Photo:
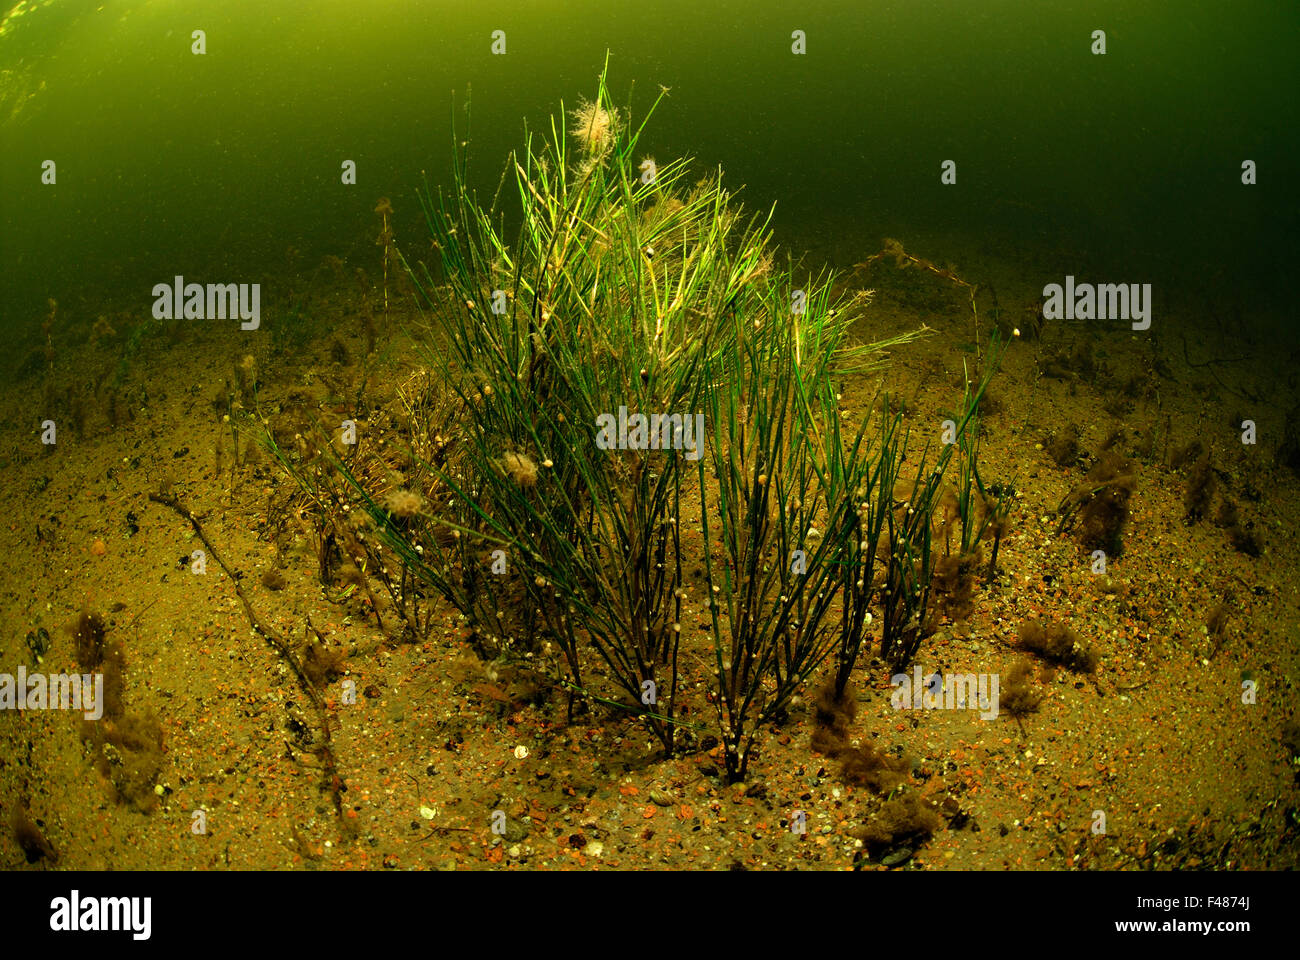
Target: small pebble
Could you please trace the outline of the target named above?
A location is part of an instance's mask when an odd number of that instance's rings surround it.
[[[887,867],[891,867],[901,866],[913,857],[913,851],[909,848],[903,847],[889,854],[881,859],[881,864]]]

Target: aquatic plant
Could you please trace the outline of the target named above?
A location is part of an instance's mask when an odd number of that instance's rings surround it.
[[[59,859],[58,853],[43,832],[24,807],[20,804],[13,807],[10,819],[10,827],[13,838],[23,853],[27,863],[33,864],[46,859],[51,863],[57,863]]]
[[[956,434],[951,451],[957,462],[956,486],[945,492],[943,499],[944,554],[934,564],[934,587],[942,612],[954,619],[966,619],[974,609],[974,579],[982,564],[981,542],[990,537],[994,540],[987,576],[991,579],[995,573],[998,550],[1007,525],[1013,488],[1011,484],[987,486],[979,473],[980,411],[989,379],[1000,364],[1002,352],[995,338],[990,354],[990,366],[985,381],[975,390],[967,378],[962,407],[951,419]],[[954,554],[951,535],[952,527],[960,528]],[[955,430],[959,420],[963,428]]]
[[[999,696],[998,706],[1018,720],[1038,710],[1042,700],[1042,695],[1033,689],[1032,680],[1033,664],[1026,658],[1021,657],[1007,671]]]
[[[1037,620],[1027,620],[1020,625],[1018,632],[1018,644],[1021,649],[1034,653],[1054,663],[1061,664],[1076,672],[1091,673],[1095,671],[1098,659],[1093,647],[1066,625],[1056,622],[1044,624]]]
[[[1210,460],[1208,452],[1201,454],[1193,466],[1188,477],[1183,499],[1186,520],[1190,523],[1197,521],[1208,514],[1213,497],[1217,487],[1217,479]]]
[[[962,475],[957,485],[964,493],[950,493],[945,526],[945,545],[949,525],[961,519],[959,557],[979,541],[971,484],[979,484],[974,465],[977,449],[974,425],[980,399],[1000,360],[1000,344],[996,332],[991,342],[991,361],[979,386],[973,392],[968,384],[962,409],[945,425],[945,432],[950,434],[931,465],[928,444],[923,450],[911,481],[902,485],[906,491],[897,506],[888,516],[886,526],[888,549],[884,579],[880,591],[882,614],[881,656],[896,670],[902,670],[912,660],[921,642],[937,628],[937,618],[930,604],[936,584],[935,572],[939,559],[934,543],[934,513],[945,498],[941,491],[947,468],[954,455],[960,458]],[[898,450],[898,464],[907,460],[906,437]],[[897,476],[902,467],[894,467],[893,476]]]
[[[811,740],[812,749],[831,757],[837,756],[847,745],[849,736],[849,726],[855,718],[857,710],[856,698],[851,690],[838,690],[835,682],[825,684],[819,689],[813,702],[814,730]]]
[[[1212,656],[1217,654],[1225,639],[1227,625],[1229,617],[1229,605],[1231,601],[1231,594],[1227,593],[1210,611],[1206,616],[1205,625],[1206,633],[1211,645]]]
[[[867,823],[851,831],[851,836],[861,841],[870,855],[879,856],[904,844],[914,847],[926,841],[943,826],[943,821],[930,802],[922,798],[920,794],[912,790],[907,790],[885,801]]]
[[[884,609],[881,654],[898,668],[905,666],[933,627],[927,609],[933,578],[932,517],[944,474],[952,457],[960,457],[964,480],[963,547],[978,540],[984,528],[974,521],[977,406],[1002,354],[996,335],[983,382],[967,386],[962,409],[949,426],[955,434],[930,464],[927,447],[919,457],[907,504],[897,511],[892,500],[909,447],[899,414],[882,418],[872,439],[865,421],[850,441],[839,433],[840,415],[829,364],[844,333],[829,302],[829,286],[814,286],[802,312],[785,323],[771,324],[791,302],[788,277],[765,283],[766,308],[754,322],[737,326],[737,351],[723,358],[721,371],[706,363],[706,406],[715,428],[711,448],[716,491],[700,467],[701,512],[705,544],[721,539],[721,563],[707,550],[705,564],[718,684],[717,703],[728,772],[734,778],[744,777],[754,728],[781,715],[797,690],[833,649],[839,652],[832,692],[841,701],[862,642],[873,593]],[[877,580],[877,559],[885,566]]]
[[[776,267],[767,215],[745,216],[717,171],[692,181],[685,159],[656,166],[638,147],[647,120],[615,106],[602,76],[595,99],[551,120],[548,136],[527,135],[486,205],[469,188],[465,136],[454,153],[451,188],[420,194],[436,257],[429,263],[404,258],[424,319],[425,369],[404,383],[386,410],[356,406],[370,438],[348,445],[306,411],[278,427],[265,412],[264,446],[297,481],[294,504],[276,509],[281,531],[292,520],[318,553],[322,582],[382,583],[388,604],[369,594],[376,622],[395,610],[407,637],[423,637],[431,627],[434,597],[453,605],[481,657],[526,663],[570,692],[570,710],[599,703],[635,716],[668,753],[697,729],[680,710],[683,622],[702,606],[714,671],[712,694],[729,779],[743,779],[757,730],[784,715],[796,692],[836,650],[835,691],[841,700],[878,601],[885,610],[881,651],[896,664],[906,662],[924,636],[931,577],[931,517],[944,470],[958,444],[907,465],[913,491],[900,509],[891,498],[909,447],[897,414],[842,435],[837,381],[847,372],[871,369],[913,333],[866,345],[850,341],[848,324],[868,293],[834,295],[832,275],[802,276],[796,264]],[[987,376],[956,418],[958,441],[972,422]]]
[[[1262,545],[1256,532],[1242,525],[1235,525],[1227,529],[1227,536],[1230,543],[1237,551],[1251,557],[1259,557],[1262,551]]]
[[[685,164],[668,164],[644,184],[632,162],[638,131],[622,130],[603,82],[575,151],[558,122],[545,145],[529,143],[512,164],[521,217],[519,241],[511,245],[499,234],[497,211],[478,208],[464,183],[461,155],[454,194],[422,196],[445,284],[423,264],[411,265],[423,303],[444,326],[433,339],[444,382],[466,411],[459,439],[460,469],[438,474],[475,511],[470,537],[496,538],[520,576],[526,604],[562,653],[573,689],[584,689],[584,648],[593,645],[628,707],[638,712],[666,749],[673,749],[678,640],[684,592],[680,525],[682,486],[691,480],[682,451],[649,449],[649,435],[624,449],[600,449],[594,426],[603,415],[659,411],[678,415],[654,446],[703,442],[686,431],[699,402],[701,355],[727,348],[721,310],[759,264],[765,239],[755,226],[733,235],[737,218],[717,177],[679,197]]]
[[[717,682],[716,702],[729,776],[743,778],[755,727],[783,713],[796,691],[837,645],[841,651],[840,678],[845,680],[850,651],[856,651],[879,537],[886,517],[875,494],[893,469],[864,441],[865,423],[846,451],[839,434],[837,398],[831,383],[831,365],[843,347],[843,325],[836,322],[827,282],[811,284],[801,312],[792,311],[794,281],[788,274],[755,284],[748,297],[736,302],[735,351],[703,364],[706,420],[713,425],[708,466],[700,460],[701,522],[705,545],[705,578]],[[897,418],[882,426],[882,448],[892,453]],[[833,603],[845,597],[839,622],[832,615]],[[717,537],[721,550],[709,549]]]
[[[381,217],[381,230],[375,244],[383,248],[382,266],[383,270],[383,307],[386,322],[389,314],[389,272],[390,262],[394,257],[394,236],[389,218],[394,212],[388,197],[382,197],[373,211]],[[368,351],[374,351],[373,317],[367,312],[370,322],[366,329]]]
[[[1119,556],[1123,549],[1123,532],[1129,517],[1129,503],[1136,488],[1136,473],[1133,463],[1114,450],[1102,453],[1083,481],[1066,495],[1057,509],[1058,521],[1057,534],[1076,528],[1080,542],[1089,549],[1101,549],[1113,556]]]
[[[1173,469],[1181,469],[1196,462],[1204,452],[1204,446],[1201,440],[1195,438],[1185,445],[1175,448],[1169,452],[1169,466]]]
[[[1073,466],[1077,461],[1082,451],[1078,441],[1078,426],[1071,423],[1060,429],[1051,438],[1045,438],[1044,448],[1058,467],[1067,468]]]
[[[448,388],[465,406],[462,474],[439,473],[477,511],[472,535],[497,538],[524,572],[521,585],[547,636],[562,650],[571,687],[591,696],[583,678],[585,645],[594,646],[627,708],[638,713],[666,749],[673,750],[681,621],[690,590],[683,576],[683,495],[697,491],[706,543],[717,511],[726,558],[705,552],[706,585],[722,604],[741,603],[752,616],[723,624],[710,596],[715,656],[723,688],[718,701],[735,776],[758,684],[773,678],[777,695],[764,701],[760,716],[784,708],[795,688],[824,657],[829,634],[810,630],[776,656],[772,626],[792,621],[817,590],[789,590],[784,608],[755,612],[772,591],[779,551],[808,542],[808,585],[838,575],[828,560],[852,532],[850,500],[841,496],[821,545],[805,541],[827,489],[843,491],[823,444],[831,367],[869,359],[886,345],[852,350],[844,339],[848,303],[831,303],[828,277],[797,288],[790,271],[774,270],[766,215],[745,220],[718,172],[688,186],[685,160],[649,167],[636,159],[641,131],[611,100],[603,79],[595,98],[572,112],[572,130],[553,120],[548,141],[529,140],[511,165],[520,211],[519,240],[509,244],[496,224],[502,212],[477,206],[464,183],[464,156],[458,156],[455,192],[423,198],[441,270],[410,264],[426,307],[446,324],[436,342]],[[607,450],[592,426],[627,411],[643,416],[660,411],[660,433]],[[817,605],[818,620],[828,612],[834,591],[827,589]],[[708,439],[692,426],[709,422]]]
[[[1011,509],[1015,488],[1011,483],[993,485],[982,491],[984,498],[984,507],[988,521],[984,534],[985,538],[992,537],[992,542],[989,564],[985,576],[985,580],[992,581],[997,577],[997,562],[1001,543],[1011,527]]]
[[[881,419],[878,437],[869,457],[863,449],[862,432],[847,450],[839,437],[839,419],[832,421],[831,456],[844,455],[851,464],[867,464],[856,473],[852,499],[858,504],[852,535],[845,546],[844,556],[838,565],[840,599],[839,635],[833,684],[833,698],[843,702],[849,695],[849,680],[864,643],[870,645],[871,606],[887,575],[888,558],[893,555],[892,526],[895,512],[894,493],[906,446],[906,435],[900,429],[901,413]],[[886,570],[877,575],[876,566],[883,554]]]

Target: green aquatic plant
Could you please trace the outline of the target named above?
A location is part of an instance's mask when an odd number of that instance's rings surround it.
[[[986,578],[991,580],[996,572],[997,556],[1007,524],[1013,487],[1007,483],[991,487],[985,484],[979,470],[979,452],[981,432],[980,412],[988,380],[979,386],[978,395],[967,378],[961,410],[951,416],[950,429],[956,432],[956,423],[963,420],[961,411],[965,411],[964,427],[955,438],[953,455],[957,462],[956,487],[943,495],[944,556],[936,561],[936,591],[941,596],[943,610],[955,619],[965,619],[973,609],[974,578],[982,563],[982,542],[991,538],[993,542]],[[998,334],[989,352],[991,374],[999,367],[1002,351]],[[954,553],[951,532],[955,525],[959,531]]]
[[[439,264],[409,264],[424,308],[440,324],[430,333],[431,360],[465,413],[458,441],[459,470],[441,469],[438,476],[475,510],[467,535],[503,541],[508,566],[524,570],[520,583],[537,625],[562,654],[572,689],[585,690],[585,655],[593,647],[627,708],[636,711],[667,750],[674,749],[680,625],[685,594],[681,519],[683,491],[692,481],[691,463],[703,453],[698,417],[708,366],[732,350],[736,304],[770,265],[765,217],[743,221],[718,173],[688,186],[685,160],[658,165],[639,156],[640,127],[613,103],[602,79],[596,99],[577,108],[572,131],[553,118],[549,138],[530,136],[505,173],[515,186],[519,227],[515,241],[505,239],[502,206],[480,207],[465,183],[465,155],[458,151],[453,192],[422,196]],[[478,583],[493,575],[483,568]]]
[[[888,559],[880,596],[883,615],[881,654],[897,672],[909,665],[924,638],[934,631],[937,622],[931,604],[936,588],[968,596],[979,542],[990,526],[989,512],[983,505],[988,497],[978,473],[978,407],[1000,364],[1005,346],[995,330],[978,384],[967,380],[961,407],[942,424],[941,445],[931,461],[931,446],[928,442],[902,486],[904,493],[887,519]],[[958,459],[959,469],[956,491],[943,491],[944,477],[953,458]],[[940,510],[944,534],[944,554],[940,558],[934,535],[935,512]],[[950,555],[950,526],[959,521],[961,529],[957,555]],[[898,457],[899,465],[908,460],[906,436]],[[961,600],[959,615],[967,615],[969,599]]]
[[[863,426],[851,444],[846,444],[840,434],[840,418],[832,418],[829,451],[830,469],[844,478],[843,489],[852,491],[852,499],[857,509],[852,525],[852,535],[845,545],[843,558],[837,568],[840,597],[839,635],[832,690],[833,700],[842,701],[848,696],[850,677],[864,643],[870,645],[869,627],[872,619],[870,608],[885,574],[877,578],[876,567],[883,551],[885,568],[892,553],[891,526],[894,510],[893,494],[905,454],[907,436],[901,429],[902,413],[880,418],[874,449],[869,454],[865,441],[867,425]]]
[[[355,603],[365,587],[377,622],[395,611],[403,634],[419,639],[431,629],[434,598],[454,607],[480,657],[526,663],[570,692],[570,709],[599,704],[632,714],[667,753],[675,751],[700,729],[683,714],[684,665],[713,661],[712,692],[729,778],[743,778],[761,724],[782,717],[801,687],[834,651],[840,696],[870,631],[872,603],[904,612],[902,625],[885,624],[884,650],[896,659],[913,654],[920,631],[901,641],[899,631],[918,621],[916,590],[929,589],[929,516],[949,450],[917,469],[916,519],[898,523],[892,493],[908,450],[898,414],[844,433],[837,387],[847,373],[872,369],[914,333],[862,345],[849,338],[849,324],[868,292],[834,295],[836,278],[776,264],[767,214],[745,215],[717,171],[693,178],[685,159],[656,164],[640,146],[647,118],[614,103],[602,76],[594,99],[552,119],[545,137],[528,133],[490,199],[482,203],[468,184],[467,134],[457,140],[450,187],[420,193],[435,256],[427,263],[402,256],[421,309],[422,368],[382,410],[355,403],[366,428],[350,445],[313,415],[264,415],[266,447],[296,480],[295,507],[276,508],[281,531],[293,517],[318,555],[322,579],[338,602]],[[683,628],[692,619],[706,627],[707,649]]]
[[[307,293],[299,293],[279,317],[275,317],[271,323],[271,339],[273,352],[277,355],[291,354],[302,350],[311,337],[310,323],[303,313],[303,308]]]
[[[841,435],[839,397],[834,388],[834,359],[848,340],[826,286],[811,284],[801,312],[792,311],[791,277],[784,274],[764,285],[756,322],[737,327],[736,350],[725,358],[730,367],[709,371],[706,399],[711,424],[712,478],[700,470],[701,520],[706,544],[720,543],[721,550],[706,548],[705,563],[717,685],[716,702],[729,777],[744,778],[757,728],[781,716],[800,688],[833,651],[837,653],[831,698],[842,701],[870,622],[869,607],[877,592],[886,611],[881,653],[900,665],[910,659],[923,636],[932,570],[930,519],[938,486],[953,451],[946,449],[930,467],[922,455],[909,506],[896,516],[892,494],[907,456],[908,440],[899,413],[882,417],[873,435],[865,421],[851,439]],[[979,396],[974,396],[957,432],[964,437]],[[875,570],[878,559],[884,568],[878,581]]]
[[[716,702],[729,777],[741,780],[747,769],[755,728],[783,711],[800,686],[839,642],[830,613],[844,581],[840,573],[850,562],[849,544],[857,542],[856,464],[835,456],[825,434],[838,417],[826,366],[842,336],[831,316],[828,287],[815,286],[802,314],[792,312],[791,278],[786,276],[756,285],[736,311],[735,351],[704,368],[706,417],[713,429],[709,461],[699,463],[706,585],[717,683]],[[710,548],[717,536],[721,550]]]
[[[458,151],[453,192],[422,195],[439,264],[409,264],[428,314],[442,323],[429,338],[449,390],[465,409],[460,475],[439,474],[478,514],[471,535],[489,535],[507,543],[510,562],[526,570],[520,581],[540,629],[562,652],[571,688],[587,692],[585,657],[593,647],[626,708],[636,712],[669,752],[676,744],[681,623],[689,592],[684,576],[683,501],[709,483],[702,468],[719,456],[718,424],[736,410],[735,371],[756,356],[800,358],[783,371],[787,405],[802,356],[817,360],[802,374],[820,391],[830,360],[843,361],[842,322],[829,320],[828,285],[807,297],[816,303],[811,320],[787,324],[792,282],[774,279],[768,216],[744,218],[717,172],[691,184],[684,159],[658,165],[638,149],[645,123],[614,104],[602,78],[596,97],[571,112],[572,128],[553,118],[548,138],[529,137],[506,171],[518,201],[518,238],[506,239],[502,205],[480,207],[465,184],[465,155]],[[749,368],[759,389],[771,387],[773,371],[761,364]],[[801,480],[812,511],[814,473],[803,456]],[[805,449],[776,431],[767,437],[784,452]],[[807,665],[788,661],[802,678]]]
[[[112,382],[112,388],[120,388],[125,382],[131,367],[141,350],[146,339],[156,336],[162,330],[162,322],[151,316],[135,325],[125,339]]]

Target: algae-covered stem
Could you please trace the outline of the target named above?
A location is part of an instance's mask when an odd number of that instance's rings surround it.
[[[374,212],[380,215],[382,219],[382,225],[381,232],[376,242],[383,247],[383,292],[385,321],[387,321],[389,312],[388,283],[390,252],[392,248],[393,233],[390,225],[389,216],[394,212],[388,197],[383,197],[378,202]]]
[[[240,580],[226,564],[204,530],[200,522],[186,506],[173,496],[150,492],[149,499],[173,510],[189,522],[214,559],[230,579],[241,602],[251,626],[282,656],[292,669],[302,689],[316,710],[322,733],[322,744],[314,751],[322,763],[322,782],[330,791],[337,814],[341,815],[343,782],[338,774],[336,761],[331,746],[329,719],[319,693],[308,678],[302,666],[286,641],[260,621],[242,587]]]

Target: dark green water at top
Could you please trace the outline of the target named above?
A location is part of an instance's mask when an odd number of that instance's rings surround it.
[[[4,2],[0,41],[0,299],[6,331],[23,339],[37,329],[48,296],[70,304],[135,298],[147,310],[152,285],[180,274],[199,280],[272,282],[293,247],[306,264],[327,253],[375,260],[376,199],[392,198],[397,242],[415,250],[425,246],[414,190],[424,169],[433,184],[448,181],[452,116],[470,95],[475,182],[491,190],[509,150],[560,105],[592,93],[607,50],[615,98],[644,109],[663,85],[671,88],[644,141],[659,158],[692,154],[702,169],[720,163],[751,207],[777,206],[778,239],[846,266],[894,235],[938,260],[978,254],[1024,260],[1027,285],[1060,281],[1067,272],[1104,282],[1150,282],[1168,300],[1213,302],[1224,322],[1293,326],[1292,266],[1297,260],[1298,4],[1252,0],[1097,3],[930,0],[789,4],[775,0],[632,3],[547,0],[527,3],[355,2]],[[357,186],[339,182],[345,160],[357,162]],[[944,160],[956,162],[956,185],[939,183]],[[1240,182],[1245,159],[1257,164],[1257,185]],[[1092,54],[1093,30],[1105,30],[1106,55]],[[46,160],[57,164],[57,185],[40,183]],[[790,52],[795,29],[806,33],[806,55]],[[191,53],[194,30],[205,31],[206,54]],[[492,55],[494,30],[505,31],[506,54]]]

